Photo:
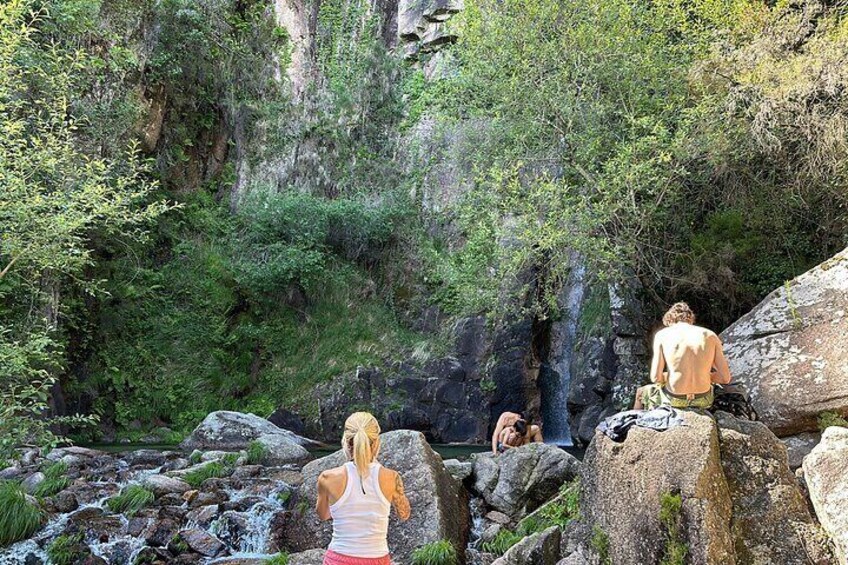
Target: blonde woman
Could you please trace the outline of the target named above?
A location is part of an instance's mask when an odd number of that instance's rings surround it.
[[[347,419],[342,438],[342,447],[349,460],[345,465],[324,471],[319,477],[317,487],[317,513],[321,520],[333,519],[333,537],[324,559],[324,565],[391,565],[387,541],[390,507],[394,506],[401,522],[407,520],[411,512],[400,475],[396,471],[385,468],[376,460],[380,447],[380,426],[372,414],[364,412],[356,412]]]

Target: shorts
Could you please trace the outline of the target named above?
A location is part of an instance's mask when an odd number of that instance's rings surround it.
[[[694,395],[694,398],[689,399],[684,395],[676,395],[669,392],[661,385],[656,383],[643,387],[642,392],[642,400],[643,408],[649,410],[661,406],[669,406],[680,409],[692,408],[707,409],[712,406],[714,399],[714,392],[712,386],[708,392]]]
[[[324,556],[323,565],[391,565],[391,560],[389,555],[377,558],[366,558],[349,556],[341,554],[331,550],[327,550]]]

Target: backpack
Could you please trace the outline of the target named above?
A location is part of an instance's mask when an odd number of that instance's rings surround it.
[[[745,419],[756,422],[759,418],[757,413],[750,401],[750,397],[744,385],[736,383],[732,383],[725,385],[714,385],[714,400],[712,406],[709,411],[713,413],[720,411],[726,412],[731,414],[738,418]]]

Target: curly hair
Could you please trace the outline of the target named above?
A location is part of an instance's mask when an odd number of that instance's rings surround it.
[[[684,302],[677,302],[671,306],[662,318],[663,325],[667,327],[679,322],[684,322],[694,324],[695,320],[695,315],[688,304]]]

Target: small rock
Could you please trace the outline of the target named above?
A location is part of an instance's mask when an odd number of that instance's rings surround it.
[[[68,513],[72,512],[78,508],[79,504],[76,497],[72,492],[66,491],[61,491],[52,498],[53,505],[57,512],[62,513]]]
[[[781,438],[781,440],[786,447],[787,451],[789,468],[794,471],[802,466],[804,457],[806,457],[821,440],[821,434],[817,432],[806,432],[792,436]]]
[[[45,475],[41,472],[35,472],[24,479],[21,484],[22,487],[26,492],[31,494],[35,492],[35,489],[46,479]]]
[[[126,461],[132,466],[145,466],[156,467],[161,466],[165,463],[166,459],[165,455],[161,452],[151,449],[141,449],[139,450],[133,451],[125,455]]]
[[[524,538],[512,547],[500,558],[494,561],[493,565],[556,565],[560,557],[560,548],[561,534],[558,527],[554,526],[543,531]]]
[[[192,490],[186,491],[182,496],[183,500],[190,504],[195,500],[199,493],[199,491],[194,489]]]
[[[13,480],[18,478],[22,473],[22,469],[18,466],[14,465],[3,469],[0,473],[0,480]]]
[[[145,542],[152,547],[165,547],[179,530],[180,526],[176,521],[169,519],[163,519],[154,523],[145,536]]]
[[[153,492],[157,497],[169,494],[182,494],[190,490],[191,486],[181,479],[163,475],[152,475],[145,478],[143,482],[143,486]]]
[[[191,529],[179,532],[180,538],[195,552],[206,557],[215,557],[225,552],[227,547],[217,538],[200,529]]]
[[[444,461],[445,467],[454,478],[462,482],[471,476],[473,471],[473,463],[469,461],[460,461],[456,459],[449,459]]]
[[[508,525],[512,520],[505,514],[501,512],[495,511],[489,511],[485,516],[486,519],[492,522],[502,525]]]
[[[186,519],[191,522],[193,522],[203,527],[207,527],[212,521],[218,517],[219,514],[218,505],[206,505],[191,511],[186,515]]]

